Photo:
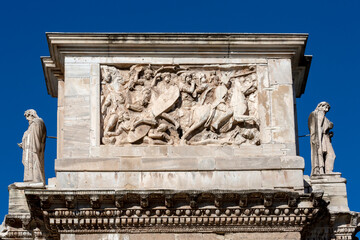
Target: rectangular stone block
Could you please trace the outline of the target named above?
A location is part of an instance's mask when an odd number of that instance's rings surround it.
[[[272,141],[276,143],[293,143],[296,149],[295,142],[295,128],[294,109],[293,90],[291,85],[278,85],[271,93],[271,107],[272,115],[271,119],[272,125]]]
[[[120,157],[145,157],[149,156],[154,157],[169,157],[173,158],[180,157],[214,157],[225,158],[242,157],[279,156],[286,155],[288,146],[284,144],[262,144],[258,146],[254,145],[244,145],[231,147],[229,146],[124,146],[102,145],[98,147],[91,147],[91,157],[101,157],[105,158]]]
[[[90,142],[91,146],[99,146],[100,144],[100,130],[101,132],[100,114],[101,110],[100,109],[100,80],[99,82],[100,76],[100,64],[91,64],[90,90],[90,103],[91,121],[90,138]]]
[[[159,171],[212,171],[235,170],[239,171],[254,170],[276,170],[293,169],[302,170],[304,167],[304,161],[302,157],[294,156],[253,157],[234,157],[232,158],[216,157],[137,157],[129,157],[107,158],[65,158],[56,160],[55,168],[57,172],[64,171],[91,171],[95,172],[100,171],[140,171],[144,172]]]
[[[315,175],[310,178],[311,187],[313,191],[324,191],[324,197],[323,195],[324,200],[329,202],[328,208],[333,211],[349,211],[347,197],[346,183],[346,179],[342,178],[340,173],[331,173],[333,174]]]
[[[224,233],[220,234],[214,233],[139,233],[133,234],[123,233],[125,234],[117,233],[90,234],[61,234],[61,240],[127,240],[148,240],[152,239],[161,240],[300,240],[302,235],[298,232],[294,231],[295,232],[265,232],[259,233],[253,232],[231,233]]]
[[[13,188],[10,184],[9,189],[9,206],[8,213],[11,214],[30,213],[26,199],[24,191],[25,190]]]
[[[225,146],[214,146],[210,147],[206,146],[176,146],[168,148],[168,154],[169,156],[180,157],[196,157],[200,156],[209,157],[209,156],[214,157],[232,157],[234,154],[234,149],[233,147]]]
[[[90,77],[77,78],[71,77],[67,77],[65,80],[65,90],[64,95],[67,96],[89,96],[90,94]]]
[[[270,130],[271,124],[271,115],[270,94],[269,90],[270,86],[268,75],[268,66],[257,66],[258,88],[258,116],[261,123],[260,126],[260,135],[261,143],[264,144],[271,143],[271,128]]]
[[[292,85],[293,82],[292,77],[292,73],[291,60],[289,59],[268,59],[269,72],[270,84],[273,85],[288,84]]]
[[[204,190],[217,189],[231,190],[272,189],[276,189],[280,188],[298,190],[303,189],[303,185],[302,170],[269,170],[257,171],[252,171],[170,171],[136,172],[57,172],[57,178],[58,188],[93,189],[123,189],[128,190],[132,189],[145,190],[165,189],[184,190],[196,190],[200,189]]]
[[[64,133],[64,88],[65,86],[64,81],[58,81],[58,100],[57,119],[57,158],[62,158],[63,156]]]
[[[132,57],[124,56],[113,56],[99,57],[95,56],[81,57],[82,58],[76,57],[67,56],[65,59],[65,64],[73,64],[84,63],[89,64],[93,63],[116,64],[123,63],[130,64],[128,63],[137,64],[146,64],[150,63],[155,64],[221,64],[263,64],[261,65],[267,64],[267,58],[252,58],[248,57],[244,58],[224,58],[212,57],[210,56],[205,58],[196,56],[186,57],[187,56],[173,58],[175,57],[158,56],[154,57],[150,56],[130,56]]]
[[[65,104],[64,108],[63,127],[63,157],[84,157],[89,156],[90,152],[90,109],[89,96],[77,97],[68,96],[64,98]]]
[[[265,188],[284,188],[288,189],[290,188],[299,189],[303,189],[303,171],[301,170],[275,170],[271,171],[267,170],[263,170],[262,172],[261,170],[262,182],[262,187]]]
[[[91,72],[91,65],[87,63],[83,63],[79,62],[81,63],[70,64],[66,64],[65,67],[65,82],[67,78],[69,78],[73,77],[78,78],[89,77]]]

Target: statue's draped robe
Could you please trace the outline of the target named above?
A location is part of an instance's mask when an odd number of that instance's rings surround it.
[[[317,174],[332,173],[333,169],[335,157],[336,157],[331,143],[331,138],[329,132],[331,128],[332,130],[333,124],[326,118],[325,114],[318,111],[313,111],[310,115],[308,121],[308,125],[310,132],[311,156],[311,163],[312,167],[311,171],[311,175]]]
[[[23,155],[22,162],[24,166],[24,182],[45,182],[44,169],[44,155],[46,136],[46,128],[44,123],[41,118],[35,118],[29,122],[29,126],[27,130],[24,134],[22,140]]]

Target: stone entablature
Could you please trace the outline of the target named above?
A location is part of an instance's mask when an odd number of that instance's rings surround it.
[[[309,34],[265,34],[243,33],[129,33],[46,33],[51,57],[41,57],[48,91],[51,96],[58,97],[58,80],[64,80],[65,60],[66,56],[72,56],[83,57],[90,56],[103,58],[123,57],[128,59],[129,57],[136,58],[138,57],[140,61],[133,63],[149,62],[149,58],[156,56],[160,58],[191,58],[195,56],[208,59],[209,63],[231,63],[234,58],[241,58],[260,63],[262,58],[275,59],[284,58],[291,59],[293,67],[291,71],[294,78],[294,84],[296,92],[296,97],[300,97],[305,89],[307,77],[311,62],[312,56],[304,56],[306,42]],[[197,63],[195,59],[192,63]],[[114,63],[123,61],[115,61]]]
[[[121,234],[130,239],[138,239],[137,236],[145,238],[153,238],[160,233],[171,239],[176,235],[178,239],[187,239],[186,237],[200,237],[196,234],[202,234],[214,237],[213,233],[220,233],[231,236],[235,239],[244,239],[242,233],[246,233],[249,239],[261,238],[266,234],[271,239],[337,239],[352,239],[353,234],[360,226],[360,218],[358,214],[353,212],[329,212],[322,192],[314,192],[310,194],[301,194],[291,191],[275,191],[271,190],[251,191],[226,191],[222,190],[202,191],[182,191],[160,190],[149,191],[87,190],[62,190],[19,188],[13,186],[11,194],[23,195],[27,202],[26,206],[20,206],[29,210],[18,214],[13,208],[5,218],[6,232],[1,233],[1,239],[81,239],[86,236],[91,239],[103,238],[108,239],[116,238]]]
[[[29,203],[31,213],[34,220],[42,223],[48,230],[43,233],[56,239],[59,234],[112,233],[128,232],[143,233],[169,232],[173,233],[230,232],[301,232],[303,228],[311,224],[313,219],[325,209],[321,199],[322,195],[310,194],[299,194],[295,192],[283,191],[223,191],[219,190],[207,191],[104,191],[78,190],[74,191],[68,190],[25,190],[25,195]]]

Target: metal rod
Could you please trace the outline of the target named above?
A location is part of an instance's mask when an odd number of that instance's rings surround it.
[[[311,135],[309,134],[304,135],[298,136],[299,138],[302,137],[307,137]]]
[[[51,136],[47,136],[47,138],[56,139],[57,139],[57,137]]]

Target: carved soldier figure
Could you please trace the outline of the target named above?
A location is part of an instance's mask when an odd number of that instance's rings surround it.
[[[108,133],[113,132],[116,130],[116,126],[118,121],[120,117],[125,111],[125,98],[122,92],[121,91],[122,87],[124,84],[124,79],[119,76],[120,77],[116,77],[112,83],[112,91],[109,92],[102,104],[102,108],[101,110],[104,120],[104,135],[105,139],[102,140],[106,142],[106,137],[108,137]]]
[[[46,136],[46,129],[45,125],[43,121],[37,114],[35,110],[31,109],[24,112],[25,117],[29,122],[29,127],[25,132],[22,139],[22,143],[17,143],[23,150],[22,162],[24,166],[24,182],[40,182],[45,183],[44,164],[44,155]]]
[[[193,97],[196,98],[197,98],[199,94],[200,95],[206,90],[209,88],[209,85],[205,74],[203,73],[201,73],[199,79],[199,87],[198,85],[193,93]],[[211,73],[211,77],[215,74],[217,73]]]
[[[238,145],[245,143],[259,145],[259,121],[257,117],[257,78],[255,66],[236,67],[232,66],[208,66],[202,69],[197,66],[188,66],[168,65],[151,67],[141,64],[132,66],[128,69],[109,66],[101,66],[101,106],[102,144],[106,145],[113,144],[117,145],[128,144],[167,144],[171,145],[184,144],[234,144]],[[161,123],[165,123],[166,127]]]
[[[167,145],[172,145],[174,141],[173,140],[168,132],[168,125],[164,123],[162,123],[155,129],[150,129],[147,136],[144,137],[144,142],[146,142],[151,145],[164,145],[169,144]]]
[[[311,162],[312,168],[311,175],[323,174],[332,173],[334,165],[335,155],[331,142],[331,138],[333,134],[330,130],[333,128],[333,123],[327,119],[325,115],[330,110],[330,105],[326,102],[320,102],[317,106],[315,110],[310,114],[308,121],[308,125],[310,133],[311,149]]]
[[[153,71],[149,68],[148,68],[144,70],[143,69],[142,67],[135,75],[135,79],[134,77],[129,83],[129,90],[134,90],[137,85],[145,86],[145,88],[148,88],[150,84],[150,80],[151,80],[153,75]],[[143,75],[140,79],[139,76],[139,75],[142,70],[143,71]],[[148,83],[148,84],[145,83],[149,82]]]
[[[194,102],[192,95],[195,89],[195,82],[193,78],[193,74],[192,73],[188,73],[181,76],[181,80],[179,84],[179,88],[181,95],[182,103],[182,107],[188,108],[192,108],[191,107]]]

